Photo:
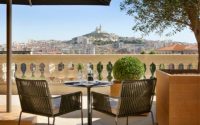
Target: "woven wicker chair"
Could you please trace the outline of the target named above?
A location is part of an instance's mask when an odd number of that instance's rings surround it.
[[[83,125],[83,120],[82,101],[82,92],[77,92],[63,95],[55,97],[51,97],[49,90],[47,81],[45,80],[28,80],[16,78],[16,81],[18,92],[21,105],[21,109],[22,109],[20,113],[18,125],[20,125],[22,112],[28,113],[45,116],[48,117],[48,125],[49,125],[49,118],[52,117],[53,117],[53,125],[54,125],[55,121],[55,117],[58,116],[74,111],[79,110],[81,110],[81,119],[82,125]]]
[[[152,124],[154,125],[154,118],[153,114],[151,110],[153,100],[154,92],[156,84],[156,80],[155,78],[153,79],[138,80],[130,81],[123,81],[122,84],[121,92],[120,97],[116,98],[113,98],[108,95],[103,94],[95,92],[92,92],[92,106],[93,110],[94,110],[105,113],[110,115],[115,116],[115,124],[117,125],[117,121],[119,117],[127,117],[126,124],[128,125],[128,116],[146,116],[150,111],[152,119]]]

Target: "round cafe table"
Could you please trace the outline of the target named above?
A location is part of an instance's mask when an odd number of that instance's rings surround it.
[[[88,117],[88,125],[92,125],[92,122],[91,109],[92,111],[91,106],[91,93],[90,95],[91,91],[91,88],[94,87],[104,87],[112,85],[112,82],[104,81],[66,81],[63,83],[67,86],[74,87],[78,87],[87,88],[87,101]]]

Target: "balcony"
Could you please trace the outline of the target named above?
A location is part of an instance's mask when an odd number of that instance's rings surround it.
[[[13,75],[12,79],[13,81],[12,89],[13,93],[13,108],[15,108],[14,115],[15,121],[18,117],[19,111],[20,110],[19,106],[19,102],[18,98],[16,94],[16,86],[14,82],[14,76],[19,77],[34,79],[44,79],[48,80],[49,85],[51,93],[55,95],[80,90],[85,94],[87,90],[80,88],[67,87],[63,85],[63,81],[77,80],[77,72],[76,65],[81,62],[84,66],[83,76],[85,80],[87,76],[87,64],[91,62],[94,66],[94,78],[97,79],[96,64],[100,61],[104,64],[103,75],[104,80],[106,80],[107,73],[106,69],[106,65],[110,60],[113,65],[115,61],[120,58],[128,55],[13,55],[12,61],[13,63],[12,69]],[[165,68],[176,68],[174,69],[183,68],[185,69],[190,68],[196,68],[197,62],[197,55],[130,55],[139,58],[142,62],[146,64],[147,68],[146,75],[148,79],[150,76],[150,72],[149,67],[151,63],[155,63],[158,70],[160,64],[164,64]],[[0,59],[0,92],[1,96],[0,101],[0,119],[4,114],[6,101],[5,97],[6,87],[6,56],[1,54]],[[76,124],[80,124],[78,111],[76,112],[67,114],[62,117],[58,117],[56,124],[60,125],[67,122],[70,125]],[[93,121],[94,125],[104,125],[108,124],[110,125],[114,124],[114,119],[107,115],[98,112],[94,112],[94,117]],[[145,118],[131,117],[130,124],[143,125],[151,125],[151,117]],[[91,90],[96,91],[103,93],[110,94],[110,87],[104,87],[102,88],[95,88]],[[37,117],[37,122],[42,123],[46,123],[46,117]],[[121,118],[118,123],[125,124],[125,118]],[[86,123],[87,114],[85,110],[84,113],[84,123]],[[36,65],[34,72],[30,69],[32,64]],[[84,108],[86,111],[86,97],[84,94]],[[21,71],[24,64],[26,65],[26,70]],[[64,67],[60,69],[58,65],[60,64],[64,64]],[[72,63],[75,66],[73,70],[71,68]],[[153,109],[155,114],[155,103]],[[41,69],[42,66],[45,69]],[[10,115],[12,116],[13,111]]]
[[[65,90],[63,87],[63,81],[70,80],[77,80],[77,69],[76,67],[78,63],[82,63],[84,65],[83,76],[85,80],[87,76],[87,64],[91,62],[94,66],[94,78],[97,79],[97,73],[96,66],[99,61],[101,61],[104,66],[103,73],[103,80],[106,80],[107,73],[106,68],[106,64],[110,61],[111,61],[113,65],[115,61],[120,58],[124,56],[131,56],[129,55],[13,55],[12,62],[13,62],[12,67],[12,71],[13,77],[12,75],[13,85],[13,94],[16,94],[16,88],[14,84],[14,76],[32,79],[48,79],[53,94],[58,94],[65,93],[66,91],[74,91],[74,90],[70,88],[70,90],[69,89]],[[190,68],[196,68],[197,66],[197,55],[153,55],[146,54],[142,55],[131,55],[138,58],[144,63],[146,64],[147,68],[146,74],[147,78],[150,76],[150,72],[149,67],[151,63],[155,63],[158,69],[160,64],[164,64],[164,65],[166,69],[171,68],[176,68],[174,69],[183,68],[185,69]],[[6,56],[1,54],[0,59],[0,86],[5,86],[6,81]],[[26,69],[23,74],[21,67],[23,63],[24,64],[26,65]],[[34,72],[30,70],[31,64],[33,64],[36,66]],[[0,94],[4,94],[1,92],[5,92],[5,87],[0,87]],[[60,69],[58,69],[58,67],[59,63],[64,65],[64,67]],[[109,89],[103,89],[104,93],[109,93]],[[72,64],[74,64],[74,70],[70,70]],[[43,67],[45,69],[40,69]]]

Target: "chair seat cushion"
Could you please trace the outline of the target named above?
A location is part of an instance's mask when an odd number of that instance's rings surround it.
[[[118,108],[119,99],[117,98],[110,98],[109,100],[111,108],[111,111],[113,114],[117,114]]]
[[[55,114],[59,113],[61,100],[61,97],[57,97],[52,99],[52,104],[53,114]]]

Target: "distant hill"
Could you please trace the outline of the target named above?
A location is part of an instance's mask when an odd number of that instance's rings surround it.
[[[95,33],[97,32],[93,32],[89,33],[82,36],[89,37],[94,37],[98,39],[99,37],[99,39],[102,38],[109,38],[110,36],[110,34],[105,32]]]
[[[96,28],[93,32],[80,36],[72,38],[73,39],[68,42],[73,43],[81,43],[85,42],[95,44],[103,44],[101,43],[109,44],[115,42],[119,40],[119,36],[115,34],[111,33],[109,33],[102,31],[101,26],[101,24],[98,28],[97,26]]]
[[[125,44],[144,44],[145,43],[144,40],[133,37],[119,37],[119,40],[117,41],[122,42]]]
[[[98,28],[97,26],[96,28],[93,32],[80,36],[72,38],[72,40],[67,41],[67,43],[78,44],[87,44],[102,45],[111,44],[115,42],[123,42],[125,44],[147,44],[147,46],[151,46],[161,47],[170,44],[176,43],[178,42],[172,41],[161,41],[157,40],[153,41],[154,40],[149,40],[133,37],[124,37],[117,35],[113,33],[110,33],[103,31],[102,30],[101,24]],[[184,43],[182,44],[186,44],[188,43]],[[181,41],[180,43],[182,43]]]

